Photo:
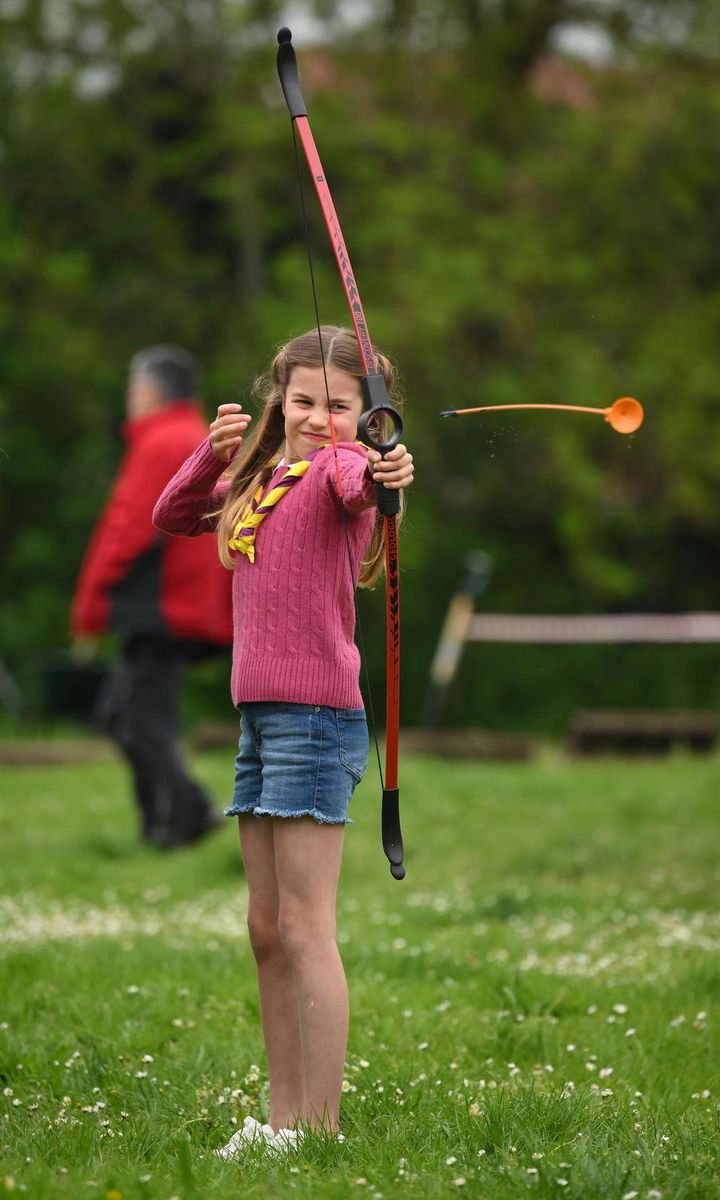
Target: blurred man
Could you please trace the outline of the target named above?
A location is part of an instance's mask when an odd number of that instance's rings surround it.
[[[126,453],[87,550],[72,603],[71,626],[78,650],[93,650],[99,635],[109,629],[120,638],[120,656],[100,696],[98,722],[119,745],[131,767],[143,839],[168,848],[193,843],[221,822],[204,790],[189,775],[181,754],[179,708],[182,679],[186,664],[232,643],[231,574],[219,564],[215,537],[169,538],[153,528],[151,516],[157,498],[180,465],[207,435],[207,424],[196,401],[198,366],[191,355],[177,346],[161,345],[142,350],[131,359],[126,396]]]

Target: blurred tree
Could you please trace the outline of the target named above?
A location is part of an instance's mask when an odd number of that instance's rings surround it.
[[[516,610],[715,607],[720,523],[714,501],[718,457],[717,352],[720,315],[720,218],[714,178],[720,135],[716,73],[720,16],[689,0],[640,3],[400,0],[370,8],[366,25],[341,38],[347,5],[308,4],[339,40],[302,47],[303,84],[375,338],[401,362],[408,396],[408,437],[419,463],[405,539],[405,629],[415,653],[406,668],[409,719],[420,699],[434,638],[466,551],[480,545],[497,559],[487,603]],[[64,641],[67,602],[83,548],[120,451],[116,441],[126,360],[137,347],[162,338],[184,342],[205,362],[207,407],[244,395],[276,343],[313,323],[288,122],[273,70],[279,3],[164,0],[17,0],[0,19],[0,514],[3,524],[0,654],[13,659]],[[633,440],[620,440],[598,422],[530,416],[440,422],[440,408],[487,403],[563,400],[601,405],[626,392],[637,393],[648,409],[646,426]],[[324,319],[347,319],[321,219],[310,203],[311,239]],[[610,50],[597,65],[583,65],[552,53],[563,33],[579,22],[601,31]],[[478,672],[464,682],[467,717],[488,707]],[[370,644],[381,639],[382,606],[377,596],[364,604]],[[671,703],[676,680],[657,677],[655,693]],[[506,721],[518,708],[509,692],[497,719]],[[564,666],[553,685],[566,690],[572,685]],[[713,686],[699,659],[692,678]]]
[[[5,233],[1,255],[3,363],[0,369],[8,535],[5,545],[2,635],[15,650],[62,640],[68,592],[92,518],[105,493],[119,450],[114,436],[123,410],[124,371],[128,356],[141,345],[166,338],[189,344],[212,369],[226,316],[236,297],[238,241],[224,192],[229,163],[236,160],[238,137],[223,125],[221,108],[237,66],[221,3],[133,5],[117,0],[101,0],[96,4],[18,4],[15,18],[0,25],[3,100],[0,173]],[[38,520],[38,490],[52,496],[53,520]],[[57,516],[62,513],[62,538],[58,542]]]

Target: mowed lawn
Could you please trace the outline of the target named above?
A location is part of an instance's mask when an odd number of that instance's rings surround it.
[[[379,789],[371,771],[353,801],[339,901],[339,937],[350,984],[352,1016],[342,1119],[346,1143],[308,1139],[299,1155],[278,1159],[252,1150],[240,1164],[226,1164],[211,1155],[248,1112],[265,1116],[266,1084],[253,967],[245,927],[246,898],[233,823],[196,849],[163,855],[138,846],[121,764],[1,769],[0,1188],[39,1197],[159,1198],[243,1197],[552,1197],[608,1200],[639,1197],[705,1200],[720,1195],[719,1121],[720,865],[718,829],[720,758],[574,762],[548,750],[533,764],[456,763],[405,755],[401,775],[407,874],[404,883],[392,881],[379,845]],[[229,793],[232,752],[202,756],[195,765],[221,803]]]

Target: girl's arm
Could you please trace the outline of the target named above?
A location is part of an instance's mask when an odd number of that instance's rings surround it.
[[[220,478],[242,443],[243,436],[251,417],[245,414],[239,404],[232,403],[219,406],[215,420],[210,425],[209,436],[186,461],[170,481],[157,502],[153,514],[153,522],[156,527],[169,534],[192,536],[216,530],[218,517],[229,487],[229,481]]]
[[[217,525],[218,516],[209,516],[221,508],[230,483],[219,478],[228,465],[214,454],[210,441],[206,439],[185,462],[167,485],[155,505],[152,518],[154,526],[168,534],[191,536],[213,531]]]
[[[340,443],[338,447],[338,464],[344,504],[349,512],[359,513],[376,505],[375,482],[382,483],[393,490],[409,486],[413,480],[413,458],[404,445],[399,444],[382,459],[378,451],[367,450],[356,443]],[[335,459],[331,449],[327,447],[327,458],[323,454],[321,461],[327,485],[335,495],[338,491]]]

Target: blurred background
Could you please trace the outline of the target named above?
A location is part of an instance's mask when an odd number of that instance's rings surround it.
[[[314,324],[289,120],[275,72],[276,30],[292,27],[306,100],[375,341],[397,360],[403,377],[407,439],[418,466],[402,544],[404,725],[420,722],[437,637],[470,553],[485,552],[493,565],[477,609],[508,613],[667,612],[720,609],[719,403],[720,359],[720,8],[701,0],[367,0],[287,4],[234,0],[0,0],[0,732],[74,715],[67,676],[55,674],[69,647],[68,606],[85,546],[119,461],[127,359],[141,346],[169,340],[188,347],[204,363],[203,399],[209,418],[221,401],[247,401],[252,381],[278,343]],[[581,706],[720,708],[720,651],[717,646],[471,646],[467,647],[441,722],[556,735]],[[647,420],[636,436],[622,439],[598,419],[539,413],[511,413],[442,421],[442,408],[535,401],[604,406],[627,393],[642,400]],[[323,320],[347,323],[345,304],[321,215],[308,188],[311,239]],[[231,714],[225,662],[198,670],[185,702],[192,718]],[[384,678],[384,603],[380,588],[360,601],[375,694]]]

